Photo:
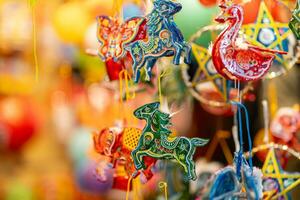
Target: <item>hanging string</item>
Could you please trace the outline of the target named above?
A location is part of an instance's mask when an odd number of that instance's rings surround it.
[[[122,8],[123,0],[114,0],[113,3],[113,9],[112,7],[114,15],[114,16],[119,18],[121,21],[123,18],[123,13]]]
[[[164,196],[165,200],[168,200],[167,187],[167,183],[163,181],[161,181],[161,183],[160,181],[158,185],[161,190],[163,190],[164,194]]]
[[[123,79],[124,77],[125,85],[125,99],[126,101],[130,99],[134,99],[135,97],[135,93],[134,91],[130,92],[130,87],[134,85],[133,81],[130,75],[126,69],[123,69],[119,74],[119,84],[120,100],[122,104],[123,102]]]
[[[268,104],[267,100],[263,100],[262,103],[263,107],[263,111],[264,125],[264,140],[263,138],[264,143],[269,143],[269,115]]]
[[[36,21],[36,13],[35,11],[37,0],[29,0],[30,8],[31,6],[32,18],[32,25],[33,43],[33,53],[35,69],[35,81],[38,82],[39,78],[39,67],[37,55],[37,38]]]
[[[131,175],[128,180],[127,187],[126,196],[126,200],[129,200],[129,196],[131,183],[133,178]]]
[[[243,132],[242,122],[241,109],[238,105],[239,105],[239,103],[235,104],[237,105],[237,109],[238,121],[239,134],[240,140],[240,152],[243,152],[244,151],[243,146],[244,148]]]
[[[240,150],[240,144],[238,138],[237,122],[237,118],[235,114],[234,119],[234,124],[232,128],[232,132],[235,146],[235,152],[241,151]]]
[[[158,92],[160,105],[163,105],[162,89],[161,84],[161,79],[165,76],[171,72],[168,72],[167,74],[167,70],[164,70],[161,74],[158,68],[157,66],[158,81]]]
[[[127,114],[126,110],[124,111],[123,91],[123,80],[125,83],[125,99],[126,103],[129,99],[134,99],[135,97],[135,91],[130,92],[130,87],[134,84],[132,79],[130,75],[126,69],[123,69],[119,74],[119,86],[120,104],[120,110],[119,108],[121,115],[122,119],[124,119],[126,124],[128,122],[127,120],[131,119],[132,114]],[[136,120],[134,117],[133,120]],[[128,119],[128,115],[130,116]]]
[[[232,131],[233,136],[235,145],[235,150],[236,152],[240,151],[240,144],[238,138],[238,126],[237,111],[233,106],[232,109],[233,113],[234,111],[234,117]],[[234,79],[234,89],[238,89],[237,86],[237,81],[238,80]],[[240,99],[238,97],[239,95],[238,93],[236,99]]]
[[[243,145],[242,126],[241,109],[243,109],[245,114],[246,126],[248,140],[249,150],[249,164],[252,172],[253,167],[252,158],[252,142],[250,133],[249,118],[248,112],[246,107],[241,103],[237,102],[233,102],[231,103],[238,106],[239,125],[240,129],[239,128],[240,133],[240,137],[241,149],[243,149]]]
[[[268,89],[267,93],[268,91],[268,97],[270,110],[271,120],[274,117],[277,111],[278,107],[278,98],[277,93],[276,86],[274,82],[275,81],[269,81]]]

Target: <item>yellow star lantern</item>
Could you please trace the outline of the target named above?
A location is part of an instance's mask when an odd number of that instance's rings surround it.
[[[274,148],[271,147],[267,155],[266,159],[262,168],[263,177],[264,195],[265,199],[290,199],[290,195],[287,193],[291,190],[300,185],[300,173],[288,173],[283,171],[280,164],[277,159],[276,157]]]
[[[288,23],[283,23],[275,21],[273,18],[264,1],[261,1],[259,10],[256,21],[255,23],[247,24],[243,25],[242,29],[246,37],[248,42],[255,45],[260,47],[278,50],[285,51],[289,53],[286,55],[281,55],[277,54],[273,64],[269,72],[266,77],[269,78],[273,78],[278,76],[284,73],[294,65],[297,60],[296,55],[296,49],[297,41],[295,37],[289,28]]]
[[[211,61],[211,56],[206,48],[197,45],[193,43],[192,46],[192,50],[198,64],[199,65],[194,77],[193,78],[192,83],[195,87],[198,83],[203,83],[209,81],[213,84],[214,88],[222,97],[226,102],[228,99],[227,89],[228,85],[229,82],[220,75],[215,69]]]

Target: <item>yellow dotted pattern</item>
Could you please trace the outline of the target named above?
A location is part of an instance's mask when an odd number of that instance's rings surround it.
[[[123,135],[123,139],[122,144],[123,142],[124,147],[130,150],[131,150],[135,149],[138,144],[139,139],[143,131],[137,128],[125,128],[124,131]]]

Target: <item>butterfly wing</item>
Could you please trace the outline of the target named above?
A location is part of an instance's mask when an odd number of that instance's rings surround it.
[[[109,50],[109,45],[110,35],[112,30],[111,29],[112,25],[114,24],[112,19],[110,17],[106,16],[98,16],[97,19],[97,37],[99,44],[98,53],[100,57],[102,60],[106,60],[107,58],[107,54]]]

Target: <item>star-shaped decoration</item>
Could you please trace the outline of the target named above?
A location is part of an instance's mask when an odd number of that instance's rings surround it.
[[[293,34],[289,28],[288,23],[284,23],[278,22],[274,20],[264,1],[261,1],[259,10],[256,21],[255,23],[248,24],[242,25],[242,29],[247,38],[250,43],[260,47],[277,50],[286,51],[288,52],[290,43],[289,37]],[[274,63],[280,64],[284,68],[281,70],[285,71],[290,67],[286,60],[285,56],[276,53],[276,57]]]
[[[281,166],[276,157],[274,148],[271,148],[268,153],[266,159],[262,168],[262,170],[264,181],[264,197],[267,199],[278,199],[280,196],[280,199],[290,199],[288,192],[298,186],[299,186],[300,182],[300,173],[289,173],[282,170]]]
[[[198,68],[193,78],[192,82],[192,86],[196,88],[197,84],[211,81],[213,84],[217,92],[219,92],[225,101],[229,100],[228,99],[228,94],[230,85],[231,82],[222,77],[215,69],[211,60],[211,56],[207,49],[198,45],[193,43],[192,46],[192,51],[196,59],[198,64]]]

